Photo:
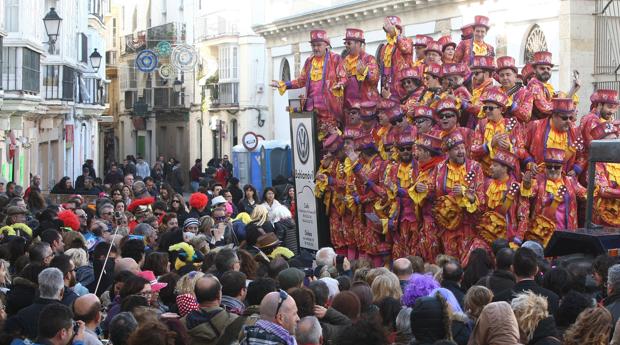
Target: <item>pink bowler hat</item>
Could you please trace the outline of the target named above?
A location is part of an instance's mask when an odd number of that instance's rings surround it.
[[[151,288],[153,292],[157,292],[164,288],[169,284],[166,283],[158,282],[156,277],[155,276],[153,271],[142,271],[137,275],[149,281]]]

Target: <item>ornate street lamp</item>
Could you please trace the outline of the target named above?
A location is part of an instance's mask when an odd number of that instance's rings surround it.
[[[182,82],[178,79],[176,79],[173,84],[173,88],[174,92],[179,93],[181,92],[182,86]]]
[[[49,12],[47,13],[43,19],[46,32],[48,36],[49,42],[49,52],[54,55],[55,45],[56,41],[58,37],[60,24],[62,19],[57,13],[54,7],[51,7]]]
[[[102,57],[95,47],[95,49],[93,53],[89,56],[91,65],[95,72],[98,72],[99,69],[101,64]]]

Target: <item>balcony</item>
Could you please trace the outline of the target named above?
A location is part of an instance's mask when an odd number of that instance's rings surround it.
[[[43,84],[42,95],[44,99],[51,100],[74,101],[75,99],[74,95],[75,79],[75,70],[70,67],[62,65],[45,65],[43,68]]]
[[[2,88],[6,91],[19,91],[31,94],[38,94],[40,91],[40,54],[30,49],[23,47],[4,47],[2,50]]]
[[[105,105],[105,86],[103,80],[96,78],[80,78],[79,89],[79,102],[84,104],[99,105]]]
[[[212,108],[218,108],[239,107],[239,82],[223,82],[215,84],[208,84],[207,88],[210,92],[210,100]]]

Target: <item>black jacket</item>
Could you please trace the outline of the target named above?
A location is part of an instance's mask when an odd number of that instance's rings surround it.
[[[562,343],[559,339],[558,331],[557,331],[554,318],[550,316],[539,322],[535,330],[531,341],[526,345],[561,345]]]
[[[33,304],[19,311],[15,317],[17,318],[18,322],[21,326],[24,335],[28,338],[32,340],[36,339],[38,330],[38,326],[39,316],[44,307],[50,304],[55,303],[60,303],[60,301],[51,299],[36,298]]]
[[[457,282],[447,280],[443,280],[441,286],[451,291],[457,300],[462,309],[464,305],[464,299],[465,293],[462,288],[461,288]]]
[[[615,327],[617,321],[620,317],[620,294],[613,294],[605,298],[602,302],[603,306],[611,313],[613,321],[612,324],[612,332]]]
[[[559,299],[558,295],[551,291],[547,289],[541,287],[536,284],[534,280],[524,280],[515,284],[512,289],[506,290],[502,292],[495,296],[494,301],[505,301],[509,303],[515,298],[517,294],[530,290],[535,293],[539,295],[547,298],[548,304],[548,310],[551,315],[555,315],[558,308],[559,303]]]
[[[480,285],[484,286],[488,288],[492,291],[495,296],[506,290],[512,289],[516,282],[516,279],[512,272],[504,270],[495,270],[490,274],[482,278],[478,281],[476,285]]]
[[[24,278],[20,277],[14,278],[12,288],[7,292],[6,297],[6,311],[9,316],[17,314],[20,310],[31,305],[35,297],[37,286],[38,285]]]
[[[237,206],[238,208],[238,213],[245,212],[251,215],[255,207],[258,203],[257,204],[256,200],[254,204],[250,204],[250,202],[246,199],[244,198],[240,200]]]

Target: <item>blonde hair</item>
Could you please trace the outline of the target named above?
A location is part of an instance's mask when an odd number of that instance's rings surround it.
[[[3,267],[4,269],[5,280],[4,285],[8,285],[12,280],[11,275],[9,270],[10,266],[10,262],[6,260],[2,259],[0,259],[0,267]]]
[[[536,294],[531,291],[527,291],[517,295],[512,301],[511,305],[517,320],[522,339],[526,339],[527,342],[531,341],[538,323],[549,316],[547,298]]]
[[[609,311],[603,307],[595,307],[586,309],[579,314],[575,323],[566,330],[564,336],[564,345],[599,345],[608,344],[612,325],[612,317]]]
[[[198,220],[200,221],[200,225],[199,229],[201,233],[208,234],[215,223],[213,218],[209,216],[203,216]]]
[[[70,249],[73,244],[73,242],[77,240],[81,243],[80,246],[82,247],[86,247],[86,242],[84,237],[80,232],[74,231],[73,231],[62,232],[62,236],[64,244],[64,248],[62,249],[66,250]]]
[[[80,248],[71,248],[67,250],[66,249],[65,254],[69,256],[73,262],[76,268],[88,265],[89,261],[88,260],[88,255],[84,249]]]
[[[196,282],[206,274],[198,271],[192,271],[182,276],[178,281],[175,288],[175,292],[179,295],[184,294],[189,294],[194,295],[194,290]]]
[[[399,301],[402,296],[402,291],[398,277],[392,272],[387,272],[376,277],[372,283],[371,288],[373,296],[373,302],[379,301],[387,297],[391,297]]]
[[[470,288],[467,292],[464,297],[464,307],[466,314],[475,320],[479,317],[484,307],[488,304],[492,302],[493,298],[493,294],[491,290],[483,286],[475,285]]]
[[[377,267],[379,268],[374,268],[370,269],[370,270],[366,276],[366,282],[371,286],[376,278],[380,277],[379,276],[391,273],[387,268],[383,267]]]
[[[269,210],[265,206],[261,204],[262,205],[256,205],[251,215],[251,220],[257,224],[255,225],[261,226],[266,222],[268,218]]]

